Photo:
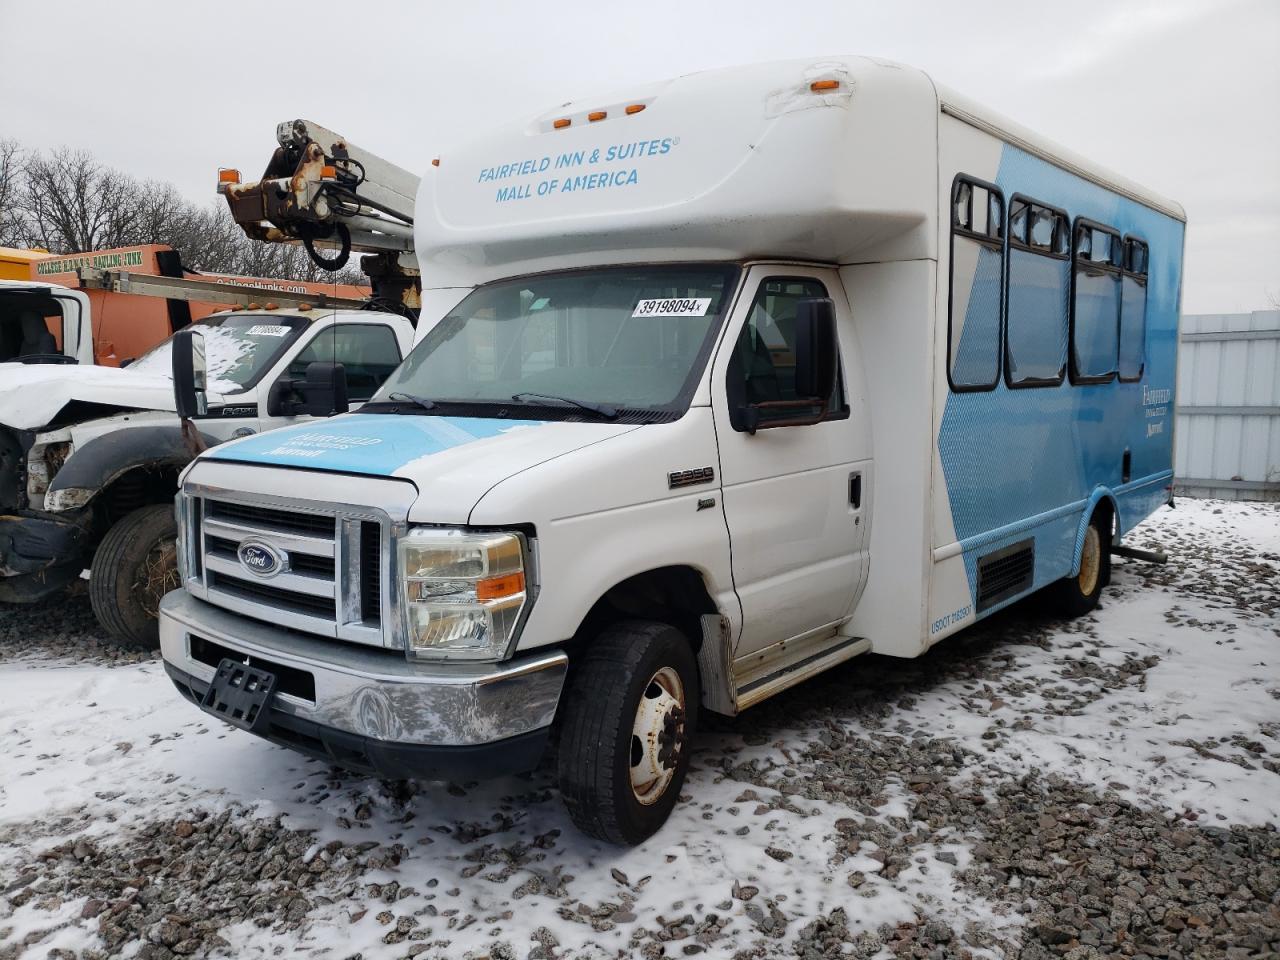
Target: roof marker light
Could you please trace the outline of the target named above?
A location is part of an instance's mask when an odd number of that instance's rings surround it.
[[[625,113],[628,115],[632,115],[641,112],[646,109],[646,104],[630,104],[625,109]]]
[[[553,121],[553,129],[561,129],[569,127],[572,121],[568,118],[560,118]]]
[[[816,80],[809,85],[812,92],[819,92],[836,89],[840,86],[840,81],[833,79]]]
[[[440,158],[436,157],[438,158],[433,158],[431,162],[432,166],[439,167],[440,165]]]
[[[596,111],[588,113],[588,122],[595,122],[606,119],[607,115],[607,111]]]
[[[321,179],[336,179],[337,175],[337,170],[335,166],[331,165],[323,165],[321,169]]]
[[[265,305],[265,309],[269,311],[273,310],[278,309],[278,304],[274,302],[267,302]]]

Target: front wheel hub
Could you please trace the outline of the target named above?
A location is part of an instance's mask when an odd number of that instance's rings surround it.
[[[674,778],[684,744],[686,707],[685,692],[679,676],[673,668],[663,667],[651,677],[640,699],[634,720],[630,756],[630,778],[633,794],[640,803],[649,805],[661,798]]]

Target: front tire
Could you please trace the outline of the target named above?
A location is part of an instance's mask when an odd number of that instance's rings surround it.
[[[1103,588],[1110,580],[1110,534],[1109,515],[1094,513],[1086,530],[1081,555],[1080,569],[1077,575],[1064,578],[1055,585],[1055,605],[1064,616],[1072,618],[1085,615],[1096,608]]]
[[[123,647],[142,650],[155,650],[159,648],[158,605],[164,594],[180,585],[175,552],[177,531],[173,507],[169,505],[151,505],[127,514],[109,530],[96,551],[91,568],[90,597],[95,616],[112,641]]]
[[[661,827],[676,804],[688,768],[698,705],[698,679],[693,650],[681,632],[668,624],[645,621],[628,621],[610,625],[588,646],[574,670],[564,701],[558,752],[558,774],[561,793],[573,823],[585,833],[608,843],[637,845]]]

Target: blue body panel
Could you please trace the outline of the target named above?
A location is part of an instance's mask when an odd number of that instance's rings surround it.
[[[1004,145],[996,179],[1007,204],[1015,193],[1066,210],[1071,218],[1085,217],[1146,241],[1150,248],[1145,331],[1145,368],[1139,382],[1072,385],[1068,376],[1060,386],[1010,389],[1003,378],[991,392],[949,392],[937,440],[957,540],[961,542],[971,595],[977,607],[977,562],[982,555],[1032,536],[1035,540],[1034,590],[1075,572],[1083,532],[1094,504],[1104,496],[1114,499],[1121,533],[1130,529],[1167,500],[1173,461],[1173,404],[1184,223],[1088,181],[1014,147]],[[971,329],[982,337],[981,311],[988,306],[1000,265],[994,256],[980,262],[968,313],[978,321],[965,325],[958,355],[968,356],[965,342]],[[1127,447],[1131,452],[1130,481],[1122,481],[1122,458]],[[1005,604],[996,604],[978,615],[983,616]]]

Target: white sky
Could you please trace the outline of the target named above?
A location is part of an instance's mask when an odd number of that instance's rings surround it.
[[[867,54],[900,60],[1184,205],[1188,214],[1184,312],[1232,312],[1280,306],[1280,0],[1071,0],[1050,5],[1029,0],[852,0],[824,2],[653,0],[631,5],[573,0],[467,3],[360,0],[277,5],[239,0],[135,0],[125,3],[0,1],[0,134],[39,147],[62,145],[92,149],[102,160],[140,177],[168,179],[193,199],[209,201],[218,166],[236,166],[255,179],[270,156],[277,121],[300,117],[315,120],[417,173],[447,144],[495,122],[541,112],[554,103],[635,83],[733,63],[840,53]]]

